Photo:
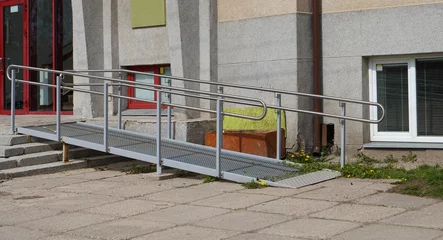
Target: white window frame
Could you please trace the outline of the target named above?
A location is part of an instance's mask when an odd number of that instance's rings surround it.
[[[377,102],[377,77],[376,64],[392,64],[399,63],[397,64],[406,63],[408,66],[408,90],[409,122],[409,132],[378,132],[378,124],[371,124],[370,131],[371,141],[410,142],[423,142],[421,143],[430,142],[443,142],[443,136],[418,136],[417,129],[417,119],[416,78],[416,60],[422,58],[443,58],[443,55],[431,54],[433,55],[419,56],[394,57],[374,58],[370,59],[369,66],[369,91],[370,101]],[[370,110],[370,115],[371,119],[378,119],[378,113],[377,108],[372,107]]]

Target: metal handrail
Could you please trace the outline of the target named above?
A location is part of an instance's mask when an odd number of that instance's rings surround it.
[[[269,92],[277,94],[282,94],[289,95],[306,97],[317,98],[336,101],[341,102],[350,103],[373,106],[381,108],[381,116],[379,119],[375,120],[338,115],[306,110],[303,110],[291,108],[285,108],[280,106],[272,105],[266,105],[270,108],[273,108],[292,112],[296,112],[322,116],[349,120],[361,122],[368,123],[376,124],[381,122],[384,118],[385,114],[385,109],[381,104],[374,102],[351,99],[328,96],[324,95],[310,94],[284,90],[250,86],[238,84],[226,83],[214,82],[195,79],[180,77],[164,75],[152,73],[142,72],[124,69],[105,69],[101,70],[67,70],[73,72],[103,73],[109,72],[138,74],[142,75],[158,77],[165,78],[187,82],[191,82],[224,87],[228,87]],[[170,87],[159,85],[154,86],[167,89]]]

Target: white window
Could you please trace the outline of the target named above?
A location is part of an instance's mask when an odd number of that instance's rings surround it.
[[[372,59],[370,65],[370,100],[377,102],[385,107],[386,114],[384,120],[379,124],[371,126],[371,141],[425,142],[443,142],[443,57],[424,58],[410,57],[412,58],[394,59]],[[380,113],[376,108],[371,110],[371,119],[377,119]]]

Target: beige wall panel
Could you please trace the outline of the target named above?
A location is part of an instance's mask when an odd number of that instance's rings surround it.
[[[255,18],[288,14],[299,12],[311,12],[311,0],[218,0],[218,18],[220,22],[227,21]]]
[[[386,8],[406,6],[417,5],[430,4],[439,3],[443,3],[443,0],[323,0],[323,13],[343,12],[350,11],[355,11],[373,9]]]

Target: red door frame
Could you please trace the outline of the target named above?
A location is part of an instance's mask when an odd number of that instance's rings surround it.
[[[160,74],[160,69],[163,67],[167,67],[170,65],[152,65],[148,66],[134,66],[127,68],[130,70],[142,72],[152,72],[155,74]],[[132,100],[128,100],[128,109],[153,109],[157,108],[155,103],[151,103]],[[135,95],[135,89],[130,87],[128,87],[128,96],[130,97],[134,97]],[[161,84],[161,80],[160,77],[154,76],[154,84],[159,85]],[[133,81],[135,81],[135,77],[134,74],[128,74],[128,80]],[[154,93],[154,101],[158,100],[157,99],[157,95],[158,94]],[[162,106],[162,108],[166,108],[166,106]]]
[[[4,1],[0,1],[0,56],[3,60],[1,66],[2,70],[0,76],[0,114],[10,114],[10,110],[4,110],[4,81],[9,81],[6,76],[6,60],[4,56],[4,45],[3,41],[4,37],[3,10],[4,7],[18,5],[23,5],[23,65],[28,65],[29,61],[29,51],[28,30],[29,26],[28,15],[28,0],[6,0]],[[16,114],[27,114],[29,111],[29,84],[23,84],[23,96],[24,104],[23,109],[16,109]],[[28,71],[23,71],[23,79],[28,79]]]

